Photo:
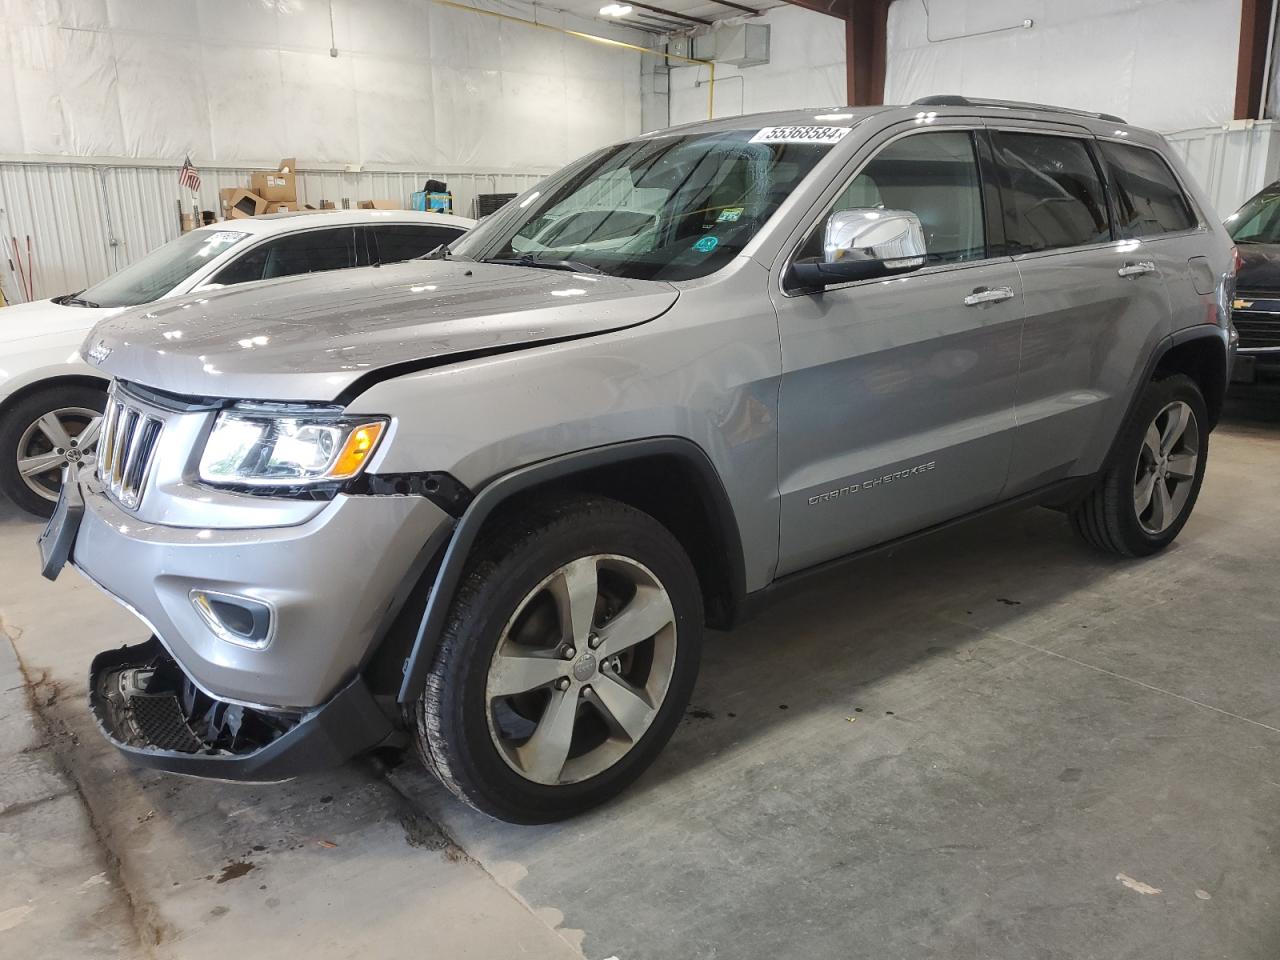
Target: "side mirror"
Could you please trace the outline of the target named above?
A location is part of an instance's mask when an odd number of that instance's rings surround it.
[[[920,268],[926,261],[926,247],[922,225],[917,215],[911,211],[856,208],[832,213],[828,219],[824,233],[824,252],[822,257],[797,261],[792,264],[791,275],[798,287],[820,288],[835,283],[866,279],[906,272]]]

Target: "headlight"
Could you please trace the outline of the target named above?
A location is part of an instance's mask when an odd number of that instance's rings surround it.
[[[296,486],[346,480],[358,475],[371,457],[386,427],[386,419],[355,418],[321,414],[261,413],[235,409],[221,412],[206,443],[199,466],[200,479],[210,483],[261,486]]]

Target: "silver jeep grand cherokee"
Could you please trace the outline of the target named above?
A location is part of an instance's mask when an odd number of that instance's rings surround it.
[[[601,149],[552,176],[430,260],[271,282],[153,305],[99,324],[84,355],[114,379],[97,460],[84,463],[41,540],[48,576],[67,560],[139,616],[152,638],[95,658],[90,703],[107,737],[139,763],[184,773],[243,780],[276,780],[377,747],[415,742],[424,761],[456,795],[495,817],[529,823],[571,816],[618,793],[652,761],[681,719],[693,687],[704,625],[724,629],[803,572],[1009,502],[1057,506],[1092,546],[1132,557],[1155,553],[1178,535],[1197,497],[1231,362],[1232,243],[1162,138],[1109,117],[1024,104],[936,97],[905,107],[842,108],[732,118],[671,129]]]

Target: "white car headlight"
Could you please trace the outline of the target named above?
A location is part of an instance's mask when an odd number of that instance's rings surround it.
[[[386,419],[303,413],[278,413],[233,409],[220,412],[200,458],[199,477],[207,483],[257,486],[261,487],[315,485],[357,477],[370,459],[387,425]]]

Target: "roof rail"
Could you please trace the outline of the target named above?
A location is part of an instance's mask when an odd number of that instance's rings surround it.
[[[959,95],[933,95],[914,100],[911,105],[920,106],[978,106],[1011,109],[1030,109],[1085,117],[1123,124],[1128,122],[1114,114],[1092,112],[1069,108],[1026,102],[995,99],[972,98]]]

